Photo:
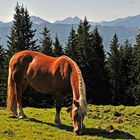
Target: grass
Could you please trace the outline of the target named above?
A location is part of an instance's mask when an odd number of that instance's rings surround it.
[[[63,108],[61,112],[61,120],[63,124],[61,127],[56,127],[54,124],[55,108],[47,109],[30,108],[28,107],[23,109],[28,117],[26,117],[28,118],[23,120],[16,118],[8,118],[8,113],[6,109],[4,108],[0,108],[0,140],[91,140],[114,139],[140,139],[140,106],[133,107],[119,106],[99,106],[89,105],[88,108],[88,113],[86,117],[85,118],[84,122],[86,126],[85,134],[81,136],[77,136],[72,132],[73,128],[69,115],[66,111],[66,108]]]

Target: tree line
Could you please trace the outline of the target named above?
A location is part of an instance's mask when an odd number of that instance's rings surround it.
[[[105,53],[103,43],[103,39],[98,30],[98,26],[96,26],[94,30],[90,32],[90,25],[86,17],[83,21],[80,22],[77,30],[75,31],[73,26],[69,35],[68,39],[65,49],[61,44],[57,35],[53,41],[51,37],[50,32],[45,24],[41,33],[41,37],[39,40],[39,45],[37,45],[37,40],[34,40],[34,37],[36,30],[33,29],[33,24],[30,18],[28,10],[24,6],[17,3],[15,10],[13,24],[11,28],[7,43],[7,48],[5,49],[0,41],[0,106],[6,105],[7,87],[8,67],[10,58],[17,52],[24,50],[33,50],[38,51],[47,55],[57,57],[62,55],[66,55],[73,59],[77,63],[81,70],[83,75],[86,86],[86,90],[87,98],[88,103],[96,104],[131,105],[140,105],[140,34],[136,35],[136,41],[135,45],[131,45],[127,39],[122,46],[119,44],[119,40],[117,34],[114,34],[110,43],[110,51]],[[42,95],[40,94],[29,86],[23,95],[23,104],[33,106],[51,106],[54,102],[52,97],[48,95]],[[64,105],[70,104],[69,99],[65,99]]]

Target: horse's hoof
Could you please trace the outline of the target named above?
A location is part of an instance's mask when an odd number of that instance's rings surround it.
[[[27,118],[26,115],[21,115],[20,114],[19,119],[23,119]]]

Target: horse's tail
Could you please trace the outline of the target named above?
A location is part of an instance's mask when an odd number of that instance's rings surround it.
[[[73,61],[72,69],[71,80],[71,84],[73,92],[74,92],[73,95],[73,96],[77,97],[74,99],[78,100],[81,112],[81,113],[85,115],[87,113],[87,109],[86,94],[86,90],[84,80],[80,69],[77,64]]]
[[[14,81],[12,76],[12,72],[10,68],[10,67],[9,65],[9,69],[8,82],[8,89],[7,93],[8,91],[7,96],[7,107],[10,112],[12,109],[13,104],[15,99],[15,86]]]

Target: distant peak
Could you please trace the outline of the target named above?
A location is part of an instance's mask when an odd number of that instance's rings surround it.
[[[58,24],[79,24],[81,20],[78,16],[73,16],[75,17],[68,17],[62,20],[59,20],[54,23]]]
[[[33,16],[35,15],[31,16],[30,15],[31,21],[35,24],[39,24],[37,25],[45,23],[51,23],[37,16]]]
[[[78,16],[76,16],[74,17],[72,18],[75,19],[81,20]]]

